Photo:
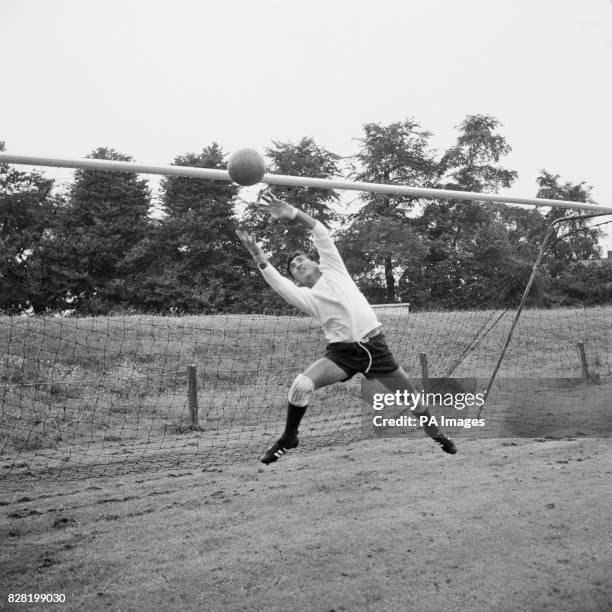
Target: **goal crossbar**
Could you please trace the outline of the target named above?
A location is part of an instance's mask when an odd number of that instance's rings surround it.
[[[427,188],[410,187],[405,185],[386,184],[282,175],[266,173],[260,182],[273,185],[298,186],[325,189],[336,189],[411,196],[430,199],[467,200],[505,204],[518,204],[534,206],[546,206],[579,210],[586,210],[612,214],[612,207],[586,203],[552,199],[521,197],[508,195]],[[0,163],[7,163],[33,166],[56,167],[117,172],[182,176],[187,177],[220,181],[232,181],[227,170],[222,170],[182,166],[153,164],[83,158],[64,158],[17,155],[0,151]]]

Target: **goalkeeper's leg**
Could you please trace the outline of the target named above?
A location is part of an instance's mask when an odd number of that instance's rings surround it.
[[[305,413],[312,394],[316,389],[346,380],[348,374],[329,359],[323,358],[314,363],[302,373],[298,374],[294,380],[289,390],[285,430],[281,436],[261,457],[261,462],[268,464],[276,461],[289,450],[297,447],[299,443],[298,434],[301,421]]]
[[[405,390],[411,393],[414,392],[414,388],[408,376],[400,366],[397,370],[392,373],[380,378],[380,382],[392,392],[399,391],[403,392]],[[453,454],[457,454],[457,448],[455,442],[449,437],[436,425],[425,424],[422,428],[428,437],[432,438],[446,453]],[[422,405],[418,408],[414,410],[414,416],[419,417],[423,416],[430,417],[431,415],[426,405]]]

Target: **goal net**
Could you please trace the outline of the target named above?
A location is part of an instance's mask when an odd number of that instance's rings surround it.
[[[295,376],[323,354],[326,342],[316,321],[281,304],[254,269],[241,266],[245,279],[232,276],[230,289],[218,282],[219,276],[195,275],[187,315],[163,308],[159,314],[144,314],[119,302],[105,311],[99,304],[65,309],[61,314],[23,302],[0,315],[0,478],[104,475],[152,469],[219,469],[226,461],[254,461],[283,430],[288,387]],[[569,267],[546,251],[535,269],[537,249],[510,253],[493,245],[492,236],[465,238],[435,258],[432,250],[453,241],[453,235],[418,250],[416,225],[399,229],[410,234],[414,249],[402,251],[384,223],[336,223],[334,237],[352,275],[373,304],[395,358],[410,375],[415,390],[439,395],[430,408],[436,414],[444,394],[481,396],[484,402],[452,407],[449,433],[457,438],[524,437],[543,439],[610,435],[612,431],[612,261],[594,260],[575,267],[574,277],[564,272]],[[376,428],[371,399],[385,388],[360,376],[315,392],[300,430],[300,450],[372,437],[397,435],[397,428]],[[163,289],[186,295],[184,288],[135,274],[163,248],[152,237],[167,238],[177,227],[165,227],[162,216],[153,234],[134,236],[130,254],[136,265],[122,282],[137,284],[141,304],[152,310],[152,294]],[[53,225],[35,229],[48,243],[37,261],[33,249],[14,254],[5,239],[3,257],[16,259],[30,279],[39,279],[38,294],[53,266],[43,256],[58,257]],[[27,184],[22,192],[3,190],[4,233],[9,213],[33,191]],[[238,242],[219,242],[221,261],[230,261],[241,247]],[[219,293],[240,290],[241,282],[249,289],[220,306]],[[592,225],[567,221],[570,235],[586,232]],[[415,427],[401,429],[401,435],[416,439],[423,434]],[[233,194],[236,218],[247,213]],[[8,285],[10,266],[4,268],[3,284]],[[497,228],[513,223],[499,216]],[[185,244],[184,259],[196,256]],[[100,219],[81,219],[80,223],[100,224]],[[171,279],[188,284],[190,279],[176,275]],[[470,204],[451,203],[455,212]],[[481,417],[485,425],[465,426]],[[113,204],[108,192],[101,194],[104,201]],[[581,277],[589,286],[578,292]],[[77,236],[79,227],[73,223],[69,229]],[[69,298],[79,304],[75,288]],[[535,282],[525,294],[530,275]],[[102,188],[93,180],[90,190]]]

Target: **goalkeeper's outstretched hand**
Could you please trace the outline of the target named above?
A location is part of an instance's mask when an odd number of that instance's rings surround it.
[[[267,262],[267,258],[265,255],[254,234],[241,230],[236,230],[236,234],[253,258],[258,264]]]
[[[295,219],[298,211],[295,207],[280,199],[273,195],[270,191],[266,190],[260,195],[260,199],[256,204],[259,210],[269,215],[269,223],[283,219],[291,220]]]

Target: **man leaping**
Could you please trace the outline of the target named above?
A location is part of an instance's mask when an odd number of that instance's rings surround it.
[[[304,252],[292,253],[287,264],[287,270],[294,282],[283,276],[271,265],[254,235],[239,229],[236,233],[255,261],[268,284],[290,304],[315,318],[320,324],[328,343],[324,356],[296,376],[289,389],[286,423],[283,435],[261,456],[261,462],[268,464],[276,461],[289,450],[298,447],[298,429],[313,392],[321,387],[348,380],[360,372],[367,378],[378,379],[392,392],[414,389],[405,371],[397,363],[389,348],[374,311],[350,276],[338,251],[325,226],[304,212],[266,192],[257,207],[270,215],[271,221],[284,220],[299,223],[311,232],[320,260],[319,264]],[[456,444],[437,427],[427,425],[422,429],[447,453],[456,454]],[[415,411],[415,416],[428,415],[427,407]]]

